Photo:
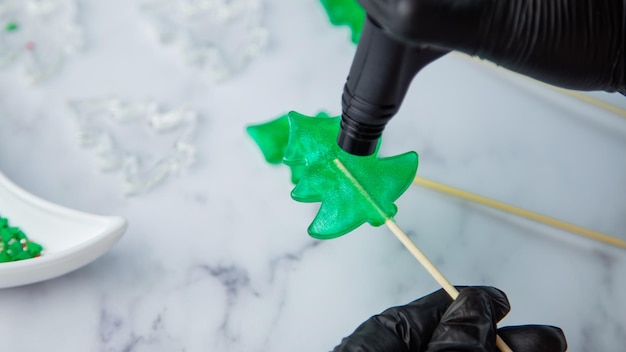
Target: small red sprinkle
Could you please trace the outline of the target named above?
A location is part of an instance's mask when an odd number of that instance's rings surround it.
[[[26,49],[30,50],[34,50],[35,47],[35,43],[31,41],[30,41],[25,44]]]

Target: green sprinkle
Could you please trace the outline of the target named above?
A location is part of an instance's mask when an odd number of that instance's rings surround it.
[[[9,22],[5,27],[5,31],[10,32],[17,31],[15,30],[19,29],[19,24],[16,22]]]
[[[43,248],[40,244],[30,241],[20,228],[9,226],[8,219],[0,217],[0,263],[34,258],[40,256]]]

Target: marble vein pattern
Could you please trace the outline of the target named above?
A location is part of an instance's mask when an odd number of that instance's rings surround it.
[[[404,304],[438,289],[437,285],[385,227],[362,226],[349,234],[330,241],[316,241],[305,233],[319,205],[292,201],[289,169],[267,164],[245,132],[246,125],[265,122],[292,109],[310,115],[322,110],[332,115],[340,114],[340,95],[355,51],[345,30],[330,25],[320,5],[316,1],[265,0],[264,22],[272,40],[266,51],[229,79],[218,83],[199,74],[153,40],[141,25],[145,16],[137,2],[111,1],[78,1],[88,46],[56,75],[34,87],[25,83],[17,66],[0,70],[0,170],[21,187],[51,202],[97,214],[124,216],[130,224],[123,238],[104,255],[87,266],[56,279],[0,291],[0,339],[3,351],[132,352],[231,352],[328,351],[369,317],[395,305]],[[417,76],[398,115],[387,126],[379,155],[388,156],[414,150],[420,155],[418,175],[625,239],[626,233],[626,120],[467,56],[452,53],[430,65]],[[564,329],[571,351],[622,352],[626,338],[626,252],[523,219],[413,185],[398,201],[397,222],[455,285],[492,285],[507,293],[513,310],[499,325],[550,324]],[[131,198],[121,190],[118,175],[99,171],[97,160],[76,142],[76,127],[67,101],[111,96],[131,103],[151,99],[170,108],[187,101],[199,117],[194,134],[195,162],[187,171]],[[598,97],[626,108],[626,97],[597,93]]]

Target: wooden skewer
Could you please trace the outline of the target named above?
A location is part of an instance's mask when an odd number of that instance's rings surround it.
[[[586,103],[615,114],[623,118],[626,118],[626,110],[622,108],[602,100],[580,92],[565,89],[550,85],[544,84],[546,86],[561,93],[569,96]]]
[[[386,219],[385,224],[396,237],[417,260],[450,296],[454,300],[458,297],[459,292],[443,275],[426,256],[410,239],[392,219]],[[513,352],[511,348],[505,343],[499,335],[496,335],[496,345],[501,352]]]
[[[388,219],[384,223],[389,229],[406,248],[420,263],[427,271],[448,294],[452,299],[456,299],[459,294],[458,290],[452,285],[425,255],[410,239],[400,228],[395,221]]]
[[[440,285],[454,301],[458,296],[459,292],[443,275],[425,255],[410,239],[399,227],[378,205],[360,183],[345,166],[339,159],[335,159],[334,163],[353,183],[357,187],[359,191],[372,205],[382,217],[386,218],[385,224],[391,231],[427,271]],[[496,335],[496,346],[503,352],[514,352],[506,344],[499,335]]]
[[[615,114],[623,118],[626,118],[626,109],[578,91],[561,88],[541,81],[516,72],[503,69],[491,62],[472,57],[470,60],[478,62],[486,66],[489,66],[498,70],[536,83],[540,85],[559,92],[580,101]],[[464,55],[460,57],[465,57]]]
[[[420,177],[415,177],[414,183],[428,188],[434,190],[463,199],[471,201],[520,216],[582,236],[621,248],[626,248],[626,241],[606,234],[594,231],[569,223],[543,215],[532,212],[528,210],[517,207],[485,197],[446,185]]]

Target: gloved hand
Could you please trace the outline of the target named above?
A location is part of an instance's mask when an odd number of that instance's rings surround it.
[[[625,91],[624,75],[625,25],[626,16],[624,0],[395,0],[358,0],[372,19],[393,36],[406,42],[462,52],[488,60],[511,70],[560,87],[582,90]]]
[[[440,290],[404,306],[391,308],[378,315],[372,317],[359,326],[351,335],[345,338],[333,351],[338,352],[400,352],[473,351],[488,352],[497,351],[495,344],[496,334],[500,336],[514,352],[561,352],[567,349],[565,337],[561,329],[552,326],[530,325],[500,328],[496,330],[496,323],[507,314],[510,308],[506,295],[500,290],[490,287],[468,287],[460,290],[459,296],[454,302],[445,291]]]

